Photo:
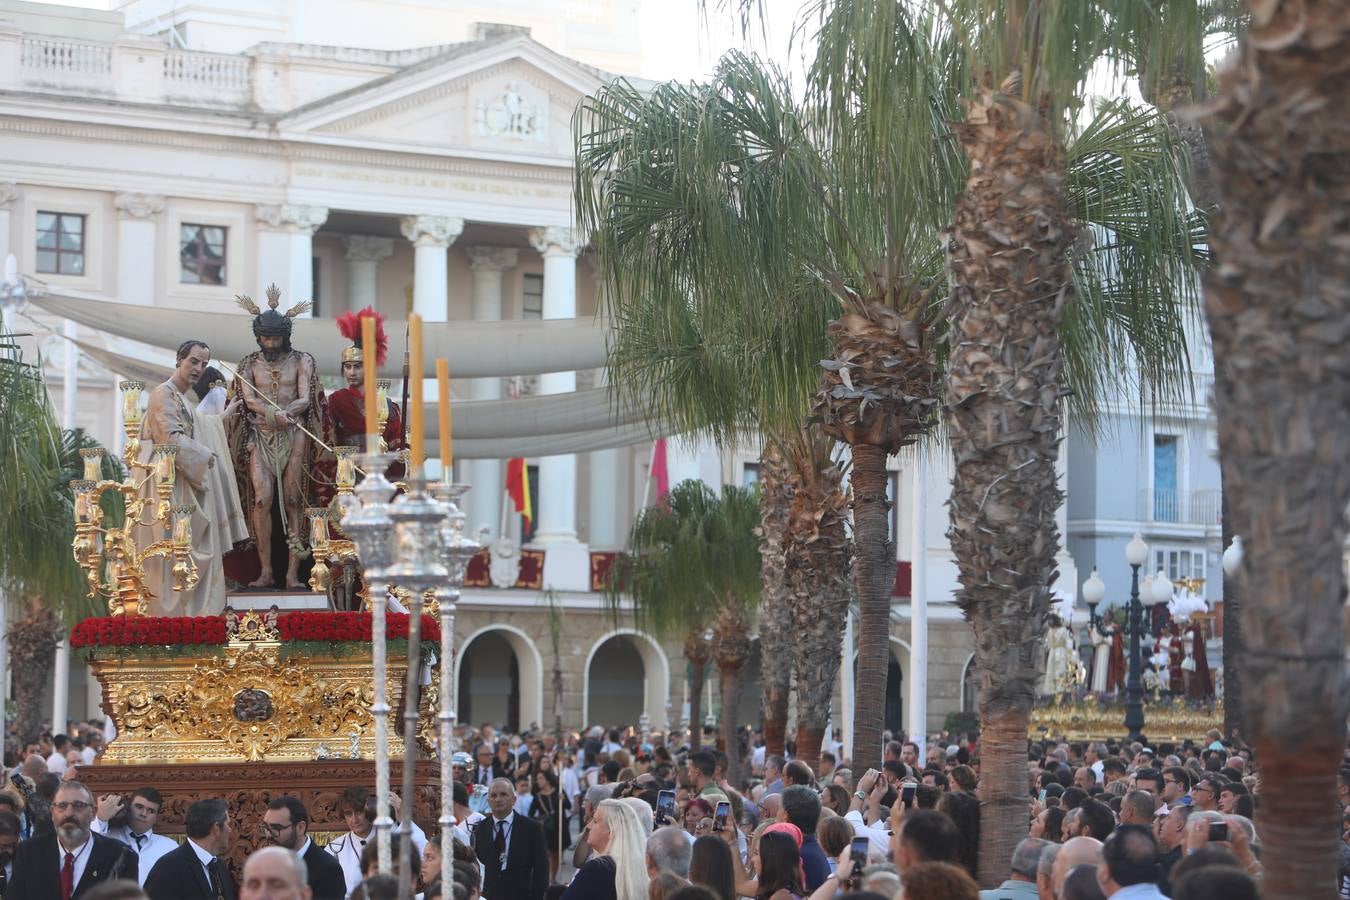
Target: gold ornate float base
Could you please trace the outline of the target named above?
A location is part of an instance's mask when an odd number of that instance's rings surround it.
[[[370,759],[374,758],[373,673],[368,644],[346,645],[347,653],[283,652],[284,644],[260,643],[243,646],[213,646],[171,657],[110,657],[91,659],[91,668],[104,689],[104,711],[113,719],[117,733],[102,758],[103,766],[194,763],[271,762]],[[390,653],[386,675],[390,712],[389,757],[402,758],[401,711],[407,657]],[[426,735],[435,726],[425,703],[418,730]]]
[[[1123,739],[1128,733],[1124,725],[1125,707],[1123,703],[1102,704],[1097,699],[1090,699],[1068,702],[1054,701],[1037,704],[1033,709],[1027,735],[1032,739],[1061,738],[1077,741],[1106,741]],[[1209,707],[1194,707],[1184,704],[1146,704],[1144,733],[1150,741],[1179,743],[1187,739],[1202,741],[1210,729],[1223,729],[1224,704],[1220,701]]]

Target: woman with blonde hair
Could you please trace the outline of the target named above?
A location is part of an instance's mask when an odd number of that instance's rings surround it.
[[[580,868],[560,900],[647,900],[649,882],[646,865],[646,842],[650,827],[650,817],[645,825],[634,804],[622,800],[608,799],[600,802],[591,821],[588,842],[594,849],[595,855]]]

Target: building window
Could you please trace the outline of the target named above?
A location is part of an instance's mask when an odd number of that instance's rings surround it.
[[[1175,522],[1180,521],[1180,500],[1178,488],[1178,439],[1177,435],[1154,434],[1153,474],[1153,489],[1154,493],[1153,514],[1154,521]]]
[[[742,478],[742,487],[748,487],[758,484],[760,477],[760,467],[758,463],[746,463],[743,465]]]
[[[180,284],[222,285],[226,284],[226,241],[227,229],[221,226],[181,223],[180,228]]]
[[[1202,579],[1206,577],[1206,551],[1180,548],[1154,547],[1154,571],[1161,569],[1167,576],[1169,580],[1174,582],[1180,579],[1198,578]]]
[[[38,273],[77,276],[85,275],[85,229],[86,219],[85,215],[39,211],[36,218],[36,231],[37,269]]]
[[[538,274],[524,274],[523,280],[522,319],[543,319],[543,276]]]

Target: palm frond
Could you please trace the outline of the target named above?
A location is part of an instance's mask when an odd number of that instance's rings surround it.
[[[758,527],[761,520],[757,490],[729,484],[718,495],[700,481],[688,480],[674,486],[662,504],[644,509],[630,531],[628,553],[615,560],[605,590],[605,604],[613,616],[627,609],[629,601],[639,625],[655,634],[676,638],[710,625],[718,609],[729,603],[747,612],[757,604],[761,586]]]

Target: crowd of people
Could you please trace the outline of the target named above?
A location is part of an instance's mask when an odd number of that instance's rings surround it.
[[[487,725],[461,734],[464,751],[454,754],[454,885],[441,885],[441,844],[413,825],[418,897],[502,900],[824,900],[837,897],[919,900],[1139,900],[1153,898],[1244,900],[1259,897],[1261,841],[1252,821],[1260,793],[1259,774],[1248,748],[1226,745],[1214,731],[1205,742],[1171,744],[1029,742],[1027,831],[1002,872],[980,873],[979,741],[975,735],[938,735],[924,755],[916,742],[888,740],[880,769],[853,772],[833,746],[815,764],[767,753],[757,735],[745,731],[740,748],[750,776],[736,786],[727,782],[728,758],[710,739],[598,729],[565,737],[502,735]],[[296,796],[274,797],[263,817],[258,849],[244,863],[239,881],[223,861],[235,838],[230,810],[223,799],[200,800],[187,808],[183,843],[154,832],[164,799],[152,785],[125,796],[94,796],[77,776],[98,751],[97,737],[50,736],[25,750],[0,793],[0,897],[121,900],[394,898],[399,881],[377,872],[374,795],[363,787],[348,788],[339,802],[346,830],[320,847],[309,836],[309,812]],[[1349,768],[1342,775],[1342,805],[1350,804]],[[979,875],[1000,886],[980,892]],[[390,814],[397,819],[402,802],[394,795]]]

